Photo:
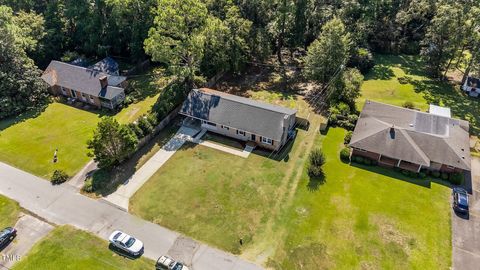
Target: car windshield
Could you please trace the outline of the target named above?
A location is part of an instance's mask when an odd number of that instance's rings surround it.
[[[173,270],[182,270],[183,266],[182,264],[178,263],[176,264],[175,265],[172,269]]]
[[[462,194],[460,194],[459,199],[458,201],[460,202],[458,203],[464,206],[468,206],[468,201],[466,196]]]
[[[135,238],[131,237],[129,239],[125,244],[127,247],[131,247],[135,242],[136,241]]]

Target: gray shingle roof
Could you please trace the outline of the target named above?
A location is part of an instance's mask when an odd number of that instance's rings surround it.
[[[469,125],[467,121],[440,116],[371,101],[367,101],[361,113],[351,139],[350,146],[385,155],[390,157],[407,161],[426,166],[430,166],[432,161],[463,169],[470,170]]]
[[[186,115],[224,125],[242,130],[272,139],[277,141],[281,141],[284,131],[285,119],[296,114],[297,111],[279,106],[264,103],[245,98],[216,91],[209,89],[194,89],[189,94],[182,107],[180,113]]]
[[[56,85],[79,91],[91,95],[108,99],[111,99],[119,94],[124,92],[123,88],[117,86],[127,79],[125,78],[127,77],[111,75],[96,71],[86,68],[77,66],[67,63],[56,61],[52,61],[42,75],[42,79],[51,86]],[[103,76],[107,76],[108,84],[106,88],[102,89],[99,78]]]
[[[115,60],[110,57],[106,57],[88,68],[91,69],[101,72],[113,75],[118,75],[119,73],[119,65]]]

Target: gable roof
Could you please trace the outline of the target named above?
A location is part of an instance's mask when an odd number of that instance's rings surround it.
[[[110,57],[106,57],[88,68],[90,69],[112,75],[118,75],[119,73],[119,65],[115,60]]]
[[[124,92],[123,88],[117,86],[127,79],[126,77],[120,76],[115,76],[90,69],[58,61],[52,61],[46,69],[41,77],[46,82],[51,86],[56,85],[76,90],[83,93],[108,99],[111,99],[119,94]],[[101,76],[107,76],[108,86],[102,89],[100,82]]]
[[[189,94],[182,106],[180,113],[189,116],[227,126],[235,128],[269,138],[277,141],[281,141],[284,130],[286,119],[295,115],[297,111],[279,106],[269,104],[209,89],[194,89]]]
[[[470,171],[469,125],[467,121],[447,117],[408,109],[367,100],[359,118],[351,139],[350,146],[361,149],[381,154],[386,156],[411,162],[425,166],[430,166],[432,162],[444,164]]]

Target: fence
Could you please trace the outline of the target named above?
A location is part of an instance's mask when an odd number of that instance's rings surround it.
[[[181,108],[181,106],[178,106],[178,107],[171,111],[154,129],[152,133],[139,140],[139,142],[137,146],[137,150],[141,148],[146,144],[153,138],[171,122],[177,115]]]

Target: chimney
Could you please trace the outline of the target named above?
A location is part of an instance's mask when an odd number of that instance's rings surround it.
[[[102,75],[99,79],[101,86],[102,89],[108,86],[108,79],[106,75]]]

